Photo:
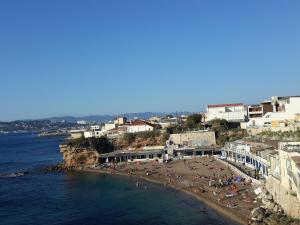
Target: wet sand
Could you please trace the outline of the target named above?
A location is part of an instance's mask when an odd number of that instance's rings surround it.
[[[241,179],[230,169],[213,157],[203,157],[194,159],[173,161],[165,164],[153,161],[140,163],[123,163],[113,164],[107,167],[91,169],[83,169],[83,171],[90,172],[94,172],[127,176],[136,179],[138,185],[141,179],[161,184],[184,192],[196,198],[223,215],[241,224],[248,224],[249,219],[252,209],[257,207],[261,204],[260,200],[257,200],[254,192],[254,188],[250,181]]]

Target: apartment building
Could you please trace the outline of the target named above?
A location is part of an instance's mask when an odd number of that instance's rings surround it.
[[[206,121],[210,121],[214,119],[224,119],[228,121],[229,122],[242,122],[246,120],[247,114],[247,110],[244,104],[240,103],[234,103],[232,104],[221,104],[211,105],[207,105],[207,111],[205,115],[205,119]]]

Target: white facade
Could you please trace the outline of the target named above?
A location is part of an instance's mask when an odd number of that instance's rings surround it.
[[[106,123],[103,129],[104,130],[106,131],[116,128],[116,124],[112,123]]]
[[[285,213],[292,217],[299,218],[300,216],[300,152],[300,142],[281,142],[279,146],[278,154],[270,159],[271,163],[271,170],[266,182],[266,187],[268,191],[273,195],[274,201],[281,205]]]
[[[262,157],[264,154],[264,156],[269,154],[269,152],[273,152],[275,150],[271,150],[270,148],[271,147],[261,143],[253,143],[241,141],[237,141],[233,142],[227,142],[223,149],[224,156],[225,156],[227,160],[237,163],[243,164],[248,167],[257,171],[261,176],[262,177],[266,178],[268,176],[268,172],[270,165],[270,164],[266,158]],[[260,149],[260,151],[256,152],[252,152],[251,149]]]
[[[232,104],[212,105],[207,105],[206,121],[210,121],[214,119],[224,119],[230,122],[240,122],[245,121],[247,113],[247,110],[246,110],[244,105],[239,103],[237,104]]]
[[[300,96],[292,96],[290,97],[272,97],[273,112],[269,112],[264,115],[263,117],[250,119],[247,125],[247,127],[255,126],[256,127],[284,127],[286,126],[288,121],[298,120],[297,119],[300,112]]]
[[[127,128],[127,132],[130,133],[135,133],[139,132],[152,131],[154,130],[154,127],[146,124],[142,125],[129,125]]]
[[[87,138],[91,138],[96,137],[96,138],[100,137],[104,135],[103,131],[99,130],[95,130],[97,131],[85,131],[84,133],[84,137]]]
[[[90,128],[90,130],[96,131],[94,130],[100,130],[100,125],[91,125]]]
[[[77,121],[77,124],[82,125],[86,125],[87,123],[87,121],[83,120],[81,121]]]

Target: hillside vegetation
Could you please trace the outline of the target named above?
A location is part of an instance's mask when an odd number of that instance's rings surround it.
[[[275,140],[280,141],[300,141],[300,130],[298,129],[295,131],[279,131],[275,132],[271,131],[265,131],[260,133],[256,135],[253,136],[255,137],[265,139]]]
[[[165,144],[169,137],[169,135],[160,131],[156,130],[152,131],[150,131],[134,133],[128,133],[124,134],[123,138],[117,139],[114,143],[118,148],[119,149],[141,149],[142,147],[151,146],[158,146],[165,145]]]

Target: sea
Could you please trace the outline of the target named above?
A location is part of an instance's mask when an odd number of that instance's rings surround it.
[[[62,156],[59,151],[59,145],[65,141],[62,137],[41,137],[31,133],[24,134],[0,134],[0,225],[238,225],[192,197],[161,185],[145,182],[137,187],[135,178],[78,172],[68,173],[46,173],[42,170],[45,166],[52,165],[62,161]]]

